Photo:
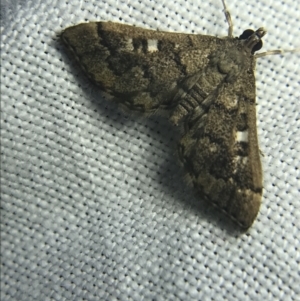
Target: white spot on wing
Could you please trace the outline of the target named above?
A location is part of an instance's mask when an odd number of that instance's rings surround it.
[[[158,51],[158,50],[157,46],[158,42],[157,40],[150,39],[147,41],[148,45],[148,51],[150,52],[154,52]]]
[[[244,130],[246,131],[237,131],[236,134],[236,141],[239,142],[248,142],[248,130]]]

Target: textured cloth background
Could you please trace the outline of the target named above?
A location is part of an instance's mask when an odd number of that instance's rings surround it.
[[[84,75],[74,60],[70,59],[56,36],[65,27],[89,20],[109,20],[155,29],[216,35],[227,35],[227,27],[220,0],[208,1],[155,1],[104,1],[60,0],[10,1],[2,1],[1,12],[1,212],[1,300],[266,300],[300,300],[299,246],[300,216],[300,182],[299,177],[300,141],[300,81],[299,54],[287,54],[283,56],[271,56],[259,59],[257,67],[257,100],[258,128],[264,175],[264,187],[263,202],[257,220],[247,233],[240,234],[224,216],[201,201],[183,180],[183,172],[177,163],[175,152],[178,133],[162,118],[144,119],[121,112],[116,105],[106,100]],[[298,0],[227,1],[233,18],[235,36],[239,35],[244,29],[266,26],[269,34],[264,39],[264,49],[287,49],[299,47],[300,5]]]

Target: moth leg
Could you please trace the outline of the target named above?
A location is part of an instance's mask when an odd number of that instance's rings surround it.
[[[233,37],[233,24],[229,10],[228,10],[226,5],[225,0],[222,0],[223,5],[224,9],[224,11],[223,9],[228,25],[229,25],[228,30],[228,35],[229,37]]]

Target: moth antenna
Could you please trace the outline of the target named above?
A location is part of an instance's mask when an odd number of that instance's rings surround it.
[[[228,10],[226,5],[225,0],[222,0],[223,5],[224,9],[223,11],[225,15],[226,19],[227,22],[229,26],[228,29],[228,35],[229,37],[233,37],[233,24],[229,10]]]
[[[289,53],[300,53],[300,48],[295,48],[297,49],[285,50],[280,49],[276,50],[271,50],[264,52],[256,54],[255,55],[256,58],[262,57],[270,55],[275,55]]]

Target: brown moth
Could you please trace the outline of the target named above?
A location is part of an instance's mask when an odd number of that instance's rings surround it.
[[[262,38],[266,33],[266,29],[246,30],[238,39],[232,36],[232,25],[230,15],[223,0],[226,18],[229,24],[228,36],[223,38],[205,35],[177,33],[150,30],[109,22],[95,22],[85,23],[70,27],[64,30],[61,36],[63,41],[72,52],[87,75],[105,91],[109,93],[123,106],[131,110],[149,114],[160,112],[166,113],[172,123],[183,128],[183,135],[178,145],[179,157],[193,185],[203,197],[227,214],[243,228],[249,228],[257,216],[261,202],[263,186],[262,171],[256,128],[255,71],[256,57],[277,53],[281,51],[273,51],[256,55],[254,53],[262,47]]]

